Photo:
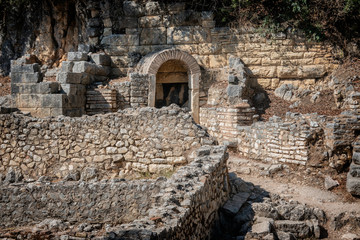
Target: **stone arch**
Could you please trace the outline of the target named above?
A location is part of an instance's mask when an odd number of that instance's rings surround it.
[[[168,49],[158,52],[149,54],[142,59],[139,64],[140,67],[139,72],[143,74],[148,74],[150,79],[148,101],[148,106],[155,107],[156,81],[156,75],[160,67],[166,62],[170,60],[178,60],[182,62],[186,68],[188,73],[188,79],[190,107],[193,117],[195,122],[199,123],[199,81],[201,76],[201,72],[200,67],[195,58],[186,52],[174,49]]]

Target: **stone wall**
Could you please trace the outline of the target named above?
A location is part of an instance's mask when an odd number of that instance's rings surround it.
[[[95,237],[79,226],[86,224],[95,224],[103,236],[105,231],[107,236],[97,237],[111,239],[169,239],[204,239],[210,235],[211,227],[218,218],[218,210],[227,200],[231,191],[228,178],[226,163],[228,157],[225,146],[203,146],[196,150],[194,161],[182,167],[168,179],[161,177],[155,180],[118,181],[114,180],[95,182],[60,182],[56,183],[48,182],[39,179],[37,182],[9,184],[3,182],[0,186],[1,193],[0,204],[1,210],[0,217],[4,220],[0,224],[0,230],[5,227],[18,227],[25,226],[32,229],[41,229],[46,224],[56,223],[56,227],[48,226],[48,233],[53,231],[51,236],[67,238],[77,237],[90,238]]]
[[[279,84],[290,82],[297,85],[306,84],[314,84],[316,80],[321,79],[335,67],[330,53],[332,48],[325,44],[309,42],[300,37],[283,34],[275,34],[270,38],[264,38],[257,29],[247,28],[230,29],[225,27],[220,28],[215,26],[212,12],[198,12],[185,8],[185,3],[178,3],[174,9],[173,4],[161,5],[157,2],[148,2],[142,5],[132,1],[125,1],[123,5],[124,15],[117,19],[108,18],[104,19],[104,31],[101,43],[105,51],[112,59],[112,72],[114,76],[126,76],[129,69],[140,59],[133,56],[144,56],[149,53],[171,48],[185,51],[192,55],[205,70],[216,70],[228,65],[229,56],[235,56],[240,58],[250,70],[250,76],[265,88],[275,89]],[[204,77],[201,81],[209,81]],[[120,30],[124,33],[116,34]]]
[[[241,133],[238,137],[238,151],[245,156],[254,159],[258,159],[275,163],[279,162],[300,164],[305,165],[309,158],[309,143],[316,134],[322,131],[318,123],[325,119],[325,117],[314,115],[302,115],[294,113],[296,114],[288,114],[286,119],[282,120],[281,118],[275,116],[270,118],[268,122],[258,122],[248,127],[243,127]]]
[[[163,109],[145,108],[135,110],[129,109],[116,113],[93,116],[84,116],[80,118],[59,117],[39,119],[17,114],[8,114],[0,115],[0,173],[5,173],[10,167],[19,169],[25,177],[35,178],[42,175],[48,175],[62,178],[74,171],[82,172],[87,167],[92,167],[98,170],[100,176],[104,174],[108,177],[115,176],[120,173],[126,173],[132,170],[152,173],[164,171],[173,171],[175,166],[186,164],[189,160],[188,156],[192,149],[196,148],[203,144],[212,144],[212,140],[207,135],[206,131],[194,124],[190,114],[175,106],[171,106]]]
[[[113,227],[107,231],[109,236],[113,239],[123,238],[140,240],[144,239],[172,239],[176,240],[187,239],[206,239],[210,234],[211,228],[218,216],[217,210],[225,203],[229,196],[230,190],[226,164],[227,157],[226,152],[226,148],[222,146],[210,147],[204,146],[197,150],[197,156],[194,161],[178,170],[167,183],[168,188],[160,190],[159,197],[159,202],[148,211],[148,215],[131,223]]]
[[[92,183],[86,182],[63,182],[55,183],[47,182],[19,183],[15,186],[11,185],[0,185],[1,195],[0,206],[2,210],[0,214],[1,219],[0,228],[7,227],[24,226],[39,223],[46,219],[55,219],[63,221],[83,223],[82,222],[121,224],[132,221],[145,215],[153,202],[154,195],[159,193],[164,181],[146,180],[139,180],[135,181],[122,181],[96,182]]]
[[[210,135],[215,137],[220,142],[228,141],[236,144],[238,135],[242,132],[241,126],[246,126],[250,125],[258,119],[258,115],[255,114],[255,109],[250,107],[249,104],[242,103],[242,106],[236,106],[225,108],[226,107],[210,108],[200,108],[200,124],[205,127]]]
[[[95,82],[102,82],[108,79],[110,72],[110,57],[104,54],[89,54],[81,52],[69,52],[67,55],[67,61],[63,61],[61,67],[58,71],[55,82],[45,82],[43,78],[43,74],[35,56],[31,55],[27,55],[15,61],[12,61],[11,74],[11,92],[16,101],[15,106],[22,111],[29,112],[34,116],[43,117],[64,115],[71,116],[80,116],[85,113],[86,97],[86,86]]]

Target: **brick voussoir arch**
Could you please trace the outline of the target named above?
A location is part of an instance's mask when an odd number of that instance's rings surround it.
[[[196,74],[200,74],[201,73],[200,68],[196,60],[189,54],[185,52],[179,50],[173,49],[166,49],[151,55],[149,58],[145,59],[145,61],[141,72],[148,74],[153,74],[155,75],[162,64],[170,60],[178,60],[183,61],[190,75]]]
[[[183,62],[188,72],[189,78],[189,84],[190,106],[194,120],[195,122],[199,123],[199,82],[201,74],[200,66],[197,62],[194,57],[187,53],[183,51],[174,49],[168,49],[158,52],[149,54],[142,59],[139,63],[138,67],[139,73],[145,74],[149,76],[149,87],[148,104],[151,108],[155,106],[156,79],[156,75],[160,67],[166,62],[170,60],[178,60]]]

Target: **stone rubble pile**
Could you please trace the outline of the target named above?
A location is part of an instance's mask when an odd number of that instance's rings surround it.
[[[247,240],[254,239],[300,239],[319,238],[325,235],[325,231],[322,226],[327,222],[325,213],[320,209],[307,206],[294,201],[287,201],[274,194],[269,193],[250,183],[237,178],[235,174],[230,173],[231,197],[219,210],[220,217],[212,231],[212,239],[236,239],[238,240],[243,239]]]

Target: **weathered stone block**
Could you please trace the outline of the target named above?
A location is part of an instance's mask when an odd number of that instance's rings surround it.
[[[37,94],[20,94],[18,99],[17,106],[20,108],[37,108],[42,107],[42,99],[43,95]]]
[[[110,73],[110,69],[109,67],[99,66],[90,62],[80,61],[81,62],[76,62],[74,63],[73,72],[76,73],[87,73],[95,75],[106,76],[108,76]]]
[[[210,31],[207,30],[201,27],[194,27],[194,28],[190,30],[192,30],[192,39],[194,43],[204,43],[211,42],[211,38],[209,37],[211,36]]]
[[[275,221],[275,225],[276,229],[281,231],[294,233],[293,234],[297,237],[302,238],[307,238],[311,236],[312,234],[310,226],[308,226],[305,222],[301,221],[280,220],[279,220],[277,221]]]
[[[354,152],[352,158],[352,160],[355,164],[360,165],[360,152]]]
[[[11,83],[11,94],[18,94],[20,91],[19,84]]]
[[[142,17],[139,19],[139,23],[140,27],[145,28],[149,28],[160,27],[160,26],[162,22],[161,16],[144,16],[146,17]]]
[[[99,54],[91,54],[91,56],[90,57],[93,62],[98,65],[106,66],[110,66],[111,64],[111,60],[110,56],[109,56],[105,54],[101,53]]]
[[[43,95],[42,99],[41,106],[45,108],[61,108],[66,107],[67,99],[67,98],[66,94],[50,94],[46,95]]]
[[[298,68],[298,76],[302,78],[319,78],[324,76],[325,72],[325,67],[322,65],[310,65],[306,66],[303,66]]]
[[[78,73],[66,72],[62,73],[62,72],[57,74],[57,79],[56,77],[57,82],[61,83],[62,84],[67,83],[76,84],[80,84],[82,83],[82,79],[85,77],[89,78],[89,75],[85,73]]]
[[[40,67],[38,63],[36,63],[32,64],[16,65],[12,64],[11,67],[11,72],[14,73],[35,73],[40,72]]]
[[[14,83],[36,83],[41,82],[42,78],[40,73],[36,72],[37,73],[23,73],[11,72],[11,82]]]
[[[193,43],[192,31],[191,27],[169,27],[167,30],[167,44],[182,44]]]
[[[166,44],[167,38],[166,32],[166,28],[162,27],[160,28],[146,28],[141,31],[140,38],[140,44],[143,45],[159,45]]]
[[[138,46],[139,44],[139,35],[137,34],[132,35],[118,34],[114,34],[103,38],[101,42],[101,44],[105,45],[120,46]]]
[[[275,66],[270,66],[268,67],[254,67],[250,68],[253,76],[265,78],[265,77],[270,78],[277,77],[277,73],[276,68]]]
[[[205,43],[203,44],[199,44],[199,54],[206,54],[204,55],[213,54],[217,54],[221,52],[221,45],[217,44],[209,43]]]
[[[134,1],[124,1],[123,4],[123,9],[125,16],[131,16],[135,17],[139,16],[143,14],[143,10],[141,5],[140,5]]]
[[[67,61],[63,61],[61,64],[60,72],[72,72],[73,67],[74,63],[74,62]]]
[[[67,60],[70,61],[86,61],[88,60],[88,56],[87,53],[81,52],[68,52],[67,55]]]
[[[61,90],[69,96],[71,95],[80,96],[84,96],[86,91],[86,87],[84,85],[78,84],[61,84]]]
[[[278,73],[278,77],[281,78],[297,78],[298,76],[298,68],[295,66],[279,66],[277,69]]]
[[[159,2],[156,2],[150,1],[145,4],[144,14],[147,15],[154,15],[162,13],[161,6],[160,8]]]

